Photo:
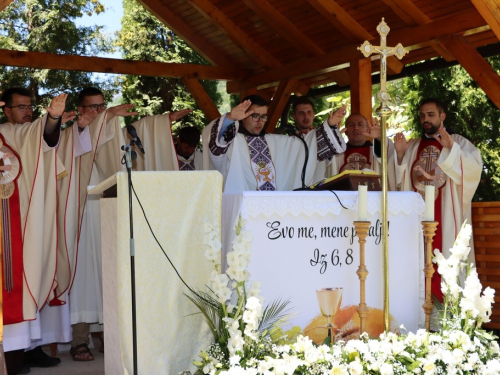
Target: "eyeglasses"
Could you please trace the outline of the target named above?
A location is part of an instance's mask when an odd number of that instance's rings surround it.
[[[89,108],[93,111],[100,110],[105,110],[107,106],[106,103],[102,103],[100,104],[94,104],[86,106],[80,106],[83,108]]]
[[[6,107],[11,109],[16,108],[18,108],[20,112],[25,112],[29,109],[31,111],[33,111],[34,110],[36,106],[32,105],[16,105],[18,106],[14,106]]]
[[[253,113],[251,116],[252,119],[257,122],[260,120],[265,121],[263,122],[267,121],[268,117],[266,114],[262,115],[256,114],[258,113]]]

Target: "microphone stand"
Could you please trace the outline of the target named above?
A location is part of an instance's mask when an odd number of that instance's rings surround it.
[[[136,315],[135,277],[135,248],[133,230],[133,219],[132,196],[132,180],[131,176],[132,172],[132,161],[137,158],[137,153],[131,149],[135,144],[135,140],[131,140],[128,145],[123,145],[121,148],[125,153],[122,159],[122,164],[126,165],[128,177],[129,212],[130,230],[130,250],[131,272],[131,286],[132,308],[132,324],[133,346],[133,374],[138,375],[137,356],[137,338]]]

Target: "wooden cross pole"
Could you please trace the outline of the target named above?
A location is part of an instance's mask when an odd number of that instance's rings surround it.
[[[379,46],[375,46],[366,40],[358,49],[366,58],[373,54],[380,54],[380,90],[377,95],[380,105],[376,111],[381,118],[381,138],[385,143],[386,137],[386,120],[391,111],[387,104],[390,100],[390,96],[386,89],[387,67],[387,57],[394,56],[401,60],[407,52],[400,42],[394,47],[387,47],[387,36],[390,30],[383,17],[381,23],[377,26],[377,31],[380,35],[381,39]],[[382,161],[381,165],[382,181],[382,237],[384,280],[384,320],[385,332],[389,331],[390,326],[389,311],[389,280],[388,257],[388,224],[387,201],[387,147],[382,143],[381,151]]]

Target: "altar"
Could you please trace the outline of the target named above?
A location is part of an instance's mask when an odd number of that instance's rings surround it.
[[[356,273],[359,263],[359,245],[353,223],[358,218],[357,207],[357,192],[345,191],[322,191],[318,192],[242,192],[223,195],[223,220],[222,227],[223,263],[234,239],[234,226],[239,216],[246,221],[244,228],[252,233],[252,254],[248,270],[251,274],[250,279],[261,282],[265,305],[277,299],[290,300],[293,314],[289,320],[289,326],[298,326],[303,330],[310,330],[322,324],[322,318],[316,297],[316,290],[328,287],[343,287],[343,297],[337,323],[344,331],[339,334],[345,338],[347,329],[356,330],[356,308],[360,300],[359,280]],[[425,210],[425,203],[417,192],[388,192],[389,243],[389,269],[391,329],[398,332],[400,325],[413,332],[424,326],[425,315],[422,308],[424,300],[424,247],[421,221]],[[371,225],[366,244],[366,265],[369,272],[366,282],[366,302],[370,309],[369,326],[383,327],[382,313],[384,304],[383,289],[381,204],[381,192],[368,192],[368,219]]]

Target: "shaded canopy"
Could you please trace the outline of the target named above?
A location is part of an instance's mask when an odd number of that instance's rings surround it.
[[[469,73],[495,104],[500,108],[500,78],[475,48],[499,43],[500,37],[500,6],[496,0],[246,0],[138,0],[142,5],[204,57],[210,65],[146,62],[28,52],[0,50],[0,64],[50,69],[76,70],[126,74],[182,77],[186,86],[209,119],[218,116],[218,112],[199,83],[199,79],[227,80],[227,92],[238,94],[258,93],[267,99],[273,98],[268,127],[273,129],[291,94],[303,95],[316,86],[335,83],[339,86],[351,86],[353,109],[364,113],[371,107],[371,74],[379,70],[378,57],[364,58],[357,49],[365,39],[377,45],[380,39],[376,29],[383,17],[391,29],[387,42],[390,47],[400,43],[410,52],[400,61],[394,57],[388,59],[388,75],[399,74],[405,65],[437,57],[450,61],[457,60]],[[0,11],[13,1],[0,1]]]

